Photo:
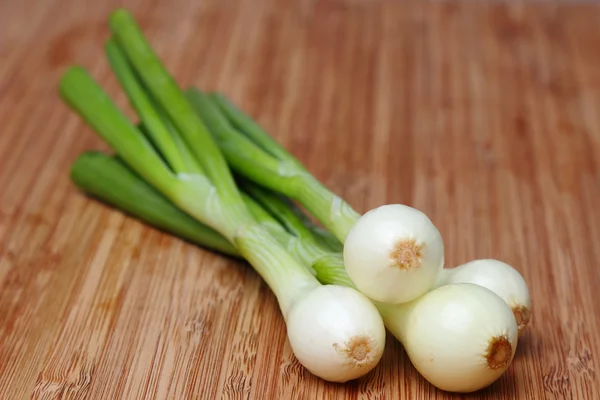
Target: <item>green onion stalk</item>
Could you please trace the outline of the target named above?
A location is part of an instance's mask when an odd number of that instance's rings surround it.
[[[109,24],[112,35],[106,45],[106,53],[112,69],[140,120],[137,126],[128,119],[96,81],[80,66],[71,67],[62,76],[59,87],[62,98],[115,152],[119,159],[148,184],[184,213],[220,235],[253,267],[269,286],[277,299],[285,321],[290,345],[298,360],[312,373],[326,380],[340,382],[358,378],[373,369],[381,358],[385,341],[385,330],[381,317],[371,302],[357,290],[339,285],[323,285],[274,238],[250,213],[225,159],[213,139],[204,121],[196,112],[151,47],[132,15],[127,10],[119,9],[110,15]],[[112,200],[132,200],[127,196],[113,195]],[[73,178],[81,180],[83,175],[73,171]],[[232,251],[219,241],[221,250]],[[137,208],[150,218],[150,212]],[[162,220],[162,228],[171,226]],[[140,190],[147,197],[148,191]]]
[[[98,151],[86,151],[76,159],[71,169],[71,179],[83,192],[151,226],[212,251],[236,258],[243,258],[238,250],[215,230],[193,218],[181,210],[141,178],[116,156],[110,156]],[[254,218],[270,235],[323,284],[340,285],[355,288],[343,266],[342,254],[330,248],[320,240],[320,232],[312,230],[312,226],[307,216],[286,199],[249,182],[245,182],[240,193],[246,206]]]

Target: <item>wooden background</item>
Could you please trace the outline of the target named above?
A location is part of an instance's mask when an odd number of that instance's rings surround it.
[[[449,267],[477,258],[494,257],[510,263],[521,271],[529,283],[534,303],[533,324],[520,343],[514,363],[499,381],[470,399],[600,399],[600,113],[600,3],[535,1],[528,4],[466,1],[424,2],[347,0],[149,1],[0,0],[0,399],[209,399],[232,398],[279,399],[434,399],[464,398],[436,390],[416,373],[399,344],[390,337],[382,363],[364,379],[344,385],[326,383],[310,375],[293,359],[275,298],[252,270],[243,264],[208,252],[147,227],[80,194],[69,181],[69,165],[82,150],[107,148],[57,97],[57,80],[67,65],[82,64],[125,106],[103,54],[107,14],[120,3],[135,12],[151,41],[179,82],[225,91],[304,162],[314,174],[361,211],[389,202],[407,203],[427,212],[445,237]]]

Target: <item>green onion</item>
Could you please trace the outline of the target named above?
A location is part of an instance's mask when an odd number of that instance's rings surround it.
[[[413,364],[432,384],[447,391],[470,392],[491,384],[506,370],[514,355],[518,337],[517,322],[504,296],[515,292],[511,284],[487,285],[489,262],[458,269],[433,283],[440,286],[432,290],[431,278],[438,278],[443,261],[443,244],[436,228],[423,213],[403,205],[385,205],[361,215],[317,181],[295,158],[222,95],[189,90],[184,94],[153,51],[132,16],[126,10],[118,10],[109,17],[113,36],[106,45],[107,58],[140,121],[134,126],[82,67],[73,67],[64,74],[59,85],[62,98],[114,149],[115,158],[96,152],[83,153],[71,168],[71,178],[82,190],[150,224],[208,248],[247,260],[273,291],[283,314],[291,347],[298,361],[314,374],[326,380],[342,382],[366,375],[380,360],[385,342],[385,326],[402,342]],[[290,199],[296,200],[328,229],[318,228]],[[495,263],[494,273],[505,276],[511,267]],[[227,163],[242,177],[240,191]],[[356,289],[367,292],[373,303]]]
[[[460,283],[440,287],[411,302],[398,305],[375,303],[385,322],[387,328],[404,346],[415,367],[433,384],[441,389],[459,392],[469,392],[485,387],[502,375],[512,360],[517,342],[517,324],[506,302],[489,290],[479,285]],[[290,209],[286,210],[284,201],[278,196],[245,182],[244,188],[255,197],[242,194],[255,219],[297,258],[315,271],[317,277],[322,283],[352,286],[341,262],[341,254],[321,250],[309,231],[298,225],[303,220]],[[105,168],[110,164],[121,165],[111,157],[96,154],[92,157],[84,153],[73,167],[74,174],[80,177],[78,185],[85,188],[93,182],[92,188],[99,197],[111,196],[111,188],[118,187],[124,192],[112,203],[119,208],[126,208],[122,198],[131,201],[136,198],[135,188],[140,186],[133,181],[142,179],[132,174],[126,185],[121,184],[120,168]],[[158,192],[150,190],[136,199],[138,203],[148,202],[158,208],[153,215],[160,215],[162,211],[169,214],[172,207],[165,206]],[[175,235],[185,237],[189,226],[198,225],[197,221],[180,212],[178,225],[170,224],[165,228]],[[206,236],[197,235],[190,238],[197,244],[204,247],[213,248]],[[316,249],[317,257],[303,249]],[[463,271],[457,270],[459,279]],[[446,274],[451,275],[453,270],[448,270]]]

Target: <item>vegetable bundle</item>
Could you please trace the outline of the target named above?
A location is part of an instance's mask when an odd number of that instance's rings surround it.
[[[425,213],[401,204],[383,205],[362,215],[320,183],[308,170],[239,108],[220,93],[204,93],[196,88],[182,90],[157,57],[131,14],[121,8],[110,15],[109,24],[112,35],[105,47],[110,64],[140,121],[133,124],[82,67],[71,67],[60,80],[61,98],[116,151],[114,156],[92,151],[80,155],[71,169],[72,181],[85,192],[148,223],[211,250],[245,259],[265,281],[276,297],[286,324],[289,343],[298,361],[312,373],[327,381],[344,382],[364,376],[379,363],[384,349],[386,328],[402,343],[415,368],[436,387],[455,392],[474,392],[497,380],[512,362],[519,335],[529,322],[531,305],[527,286],[517,270],[497,260],[477,260],[456,268],[444,268],[444,248],[441,234]],[[304,208],[324,227],[314,224]]]

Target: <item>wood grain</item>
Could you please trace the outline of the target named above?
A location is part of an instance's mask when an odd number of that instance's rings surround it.
[[[600,7],[591,2],[408,2],[352,0],[96,1],[0,1],[0,399],[335,399],[600,399],[600,293]],[[529,282],[534,302],[533,324],[520,342],[516,359],[506,374],[488,389],[469,396],[456,396],[436,390],[417,374],[399,344],[390,337],[382,363],[365,378],[343,385],[325,383],[306,372],[295,360],[286,341],[285,328],[273,295],[250,268],[165,235],[81,195],[69,181],[69,165],[82,150],[108,148],[58,100],[56,82],[67,65],[83,64],[125,108],[126,103],[104,58],[102,46],[108,35],[106,16],[116,5],[125,5],[137,15],[153,45],[182,85],[194,84],[224,91],[242,106],[329,186],[362,212],[383,203],[402,202],[426,211],[444,235],[449,267],[482,257],[499,258],[517,267]]]

